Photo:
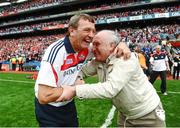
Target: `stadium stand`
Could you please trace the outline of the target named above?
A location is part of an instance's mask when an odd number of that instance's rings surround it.
[[[40,61],[43,54],[47,46],[48,46],[58,38],[64,35],[68,25],[68,18],[77,13],[87,13],[95,17],[97,30],[105,29],[109,29],[116,30],[119,34],[121,38],[121,41],[126,42],[133,51],[134,46],[137,45],[141,46],[143,52],[149,56],[153,51],[154,46],[161,44],[164,48],[170,58],[173,58],[174,54],[180,54],[180,47],[179,43],[180,39],[180,28],[179,24],[180,14],[180,6],[178,0],[121,0],[123,1],[115,0],[83,0],[85,1],[79,0],[30,0],[20,3],[14,1],[9,5],[1,7],[0,12],[0,56],[3,60],[2,67],[3,70],[12,70],[10,60],[14,55],[17,59],[21,55],[24,59],[24,63],[23,65],[26,71],[36,70],[36,67],[40,66],[38,62]]]

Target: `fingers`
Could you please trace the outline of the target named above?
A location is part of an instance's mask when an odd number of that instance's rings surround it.
[[[125,59],[123,60],[128,60],[131,56],[131,52],[130,51],[125,53],[123,58]]]
[[[80,85],[84,83],[84,81],[79,79],[80,80],[75,81],[75,85]]]
[[[129,49],[123,49],[125,50],[121,49],[116,49],[116,54],[115,52],[112,54],[116,55],[117,58],[123,57],[124,60],[127,60],[131,57],[131,53]]]
[[[75,82],[75,85],[80,85],[85,84],[85,81],[81,79],[78,78]]]
[[[130,50],[125,43],[120,43],[115,49],[113,53],[117,58],[122,57],[123,57],[124,60],[128,60],[130,58],[131,54]]]
[[[58,102],[63,102],[64,101],[64,97],[63,99],[62,95],[55,101]]]
[[[117,46],[113,52],[113,55],[118,55],[118,51],[119,53]]]
[[[70,100],[76,95],[75,86],[61,86],[63,87],[63,91],[61,95],[56,101],[57,102],[69,101]]]
[[[119,57],[123,56],[123,52],[122,49],[119,49],[116,47],[113,53],[113,56],[114,54],[117,58],[121,58]]]
[[[66,95],[68,94],[63,94],[55,101],[58,102],[62,102],[67,101],[72,99],[73,98]]]

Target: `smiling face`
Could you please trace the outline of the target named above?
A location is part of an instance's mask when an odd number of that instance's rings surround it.
[[[161,50],[161,46],[159,45],[157,46],[156,47],[156,51],[158,54]]]
[[[93,52],[96,60],[101,62],[105,62],[106,60],[113,51],[114,51],[115,45],[111,37],[111,34],[107,32],[102,31],[100,32],[96,35],[95,36],[93,39],[92,44],[93,42]]]
[[[95,28],[95,23],[93,23],[88,20],[84,19],[80,19],[78,23],[77,28],[71,27],[69,28],[70,36],[71,37],[69,37],[73,47],[76,52],[89,47],[90,43],[91,43],[96,31]]]

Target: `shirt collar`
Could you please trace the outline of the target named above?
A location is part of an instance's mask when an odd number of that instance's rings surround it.
[[[103,68],[104,66],[108,66],[113,65],[113,62],[112,62],[116,57],[116,56],[111,54],[106,60],[107,61],[103,62],[96,61],[98,64],[98,68]]]
[[[64,42],[65,48],[67,52],[68,53],[76,53],[73,48],[70,41],[68,36],[65,36]]]

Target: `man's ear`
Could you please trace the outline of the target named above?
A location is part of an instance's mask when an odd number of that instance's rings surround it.
[[[71,25],[68,29],[70,36],[72,36],[75,29],[74,29]]]

